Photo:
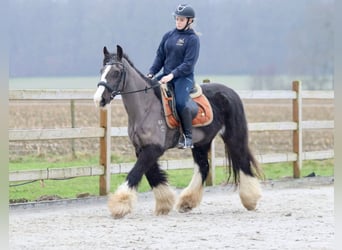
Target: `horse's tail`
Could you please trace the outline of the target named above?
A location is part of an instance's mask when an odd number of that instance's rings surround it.
[[[220,92],[222,105],[227,108],[224,114],[224,128],[221,133],[221,136],[225,145],[226,156],[228,159],[228,167],[229,171],[228,182],[230,178],[233,171],[235,185],[240,182],[240,171],[242,171],[245,175],[259,178],[263,177],[262,171],[257,161],[249,147],[248,126],[243,104],[237,93],[233,90],[229,88],[229,92]]]

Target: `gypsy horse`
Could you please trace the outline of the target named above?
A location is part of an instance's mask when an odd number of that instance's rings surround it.
[[[105,46],[103,50],[104,56],[101,72],[101,78],[94,96],[95,106],[103,108],[109,104],[116,95],[121,95],[124,106],[128,116],[128,131],[129,137],[135,148],[137,160],[127,176],[125,182],[120,185],[115,192],[108,195],[108,207],[111,214],[114,218],[120,218],[132,212],[136,199],[137,188],[144,174],[154,194],[155,202],[155,215],[162,215],[167,214],[173,209],[182,212],[186,212],[198,206],[202,200],[204,184],[209,171],[208,152],[215,136],[219,134],[223,140],[228,161],[229,173],[233,174],[235,184],[239,187],[239,196],[244,207],[248,210],[254,210],[261,195],[261,190],[258,178],[261,174],[261,170],[249,148],[248,141],[248,129],[243,105],[240,98],[236,92],[225,85],[216,83],[202,84],[202,90],[212,106],[213,116],[213,121],[208,125],[200,127],[193,127],[193,142],[195,147],[191,149],[194,162],[194,172],[190,183],[180,194],[176,201],[176,193],[169,185],[166,172],[159,167],[158,160],[166,150],[176,147],[180,134],[179,129],[175,128],[171,129],[167,126],[162,105],[160,83],[145,77],[132,63],[121,47],[118,44],[116,53],[110,53]]]

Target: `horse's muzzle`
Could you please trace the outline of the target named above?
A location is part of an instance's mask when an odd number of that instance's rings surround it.
[[[100,85],[97,89],[95,93],[93,98],[95,106],[97,107],[101,107],[105,106],[105,101],[103,97],[103,95],[105,88],[104,86]]]

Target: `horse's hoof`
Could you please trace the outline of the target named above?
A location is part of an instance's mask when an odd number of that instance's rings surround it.
[[[195,176],[198,176],[198,178],[194,178],[194,176],[191,182],[193,186],[190,189],[189,187],[183,190],[180,196],[176,206],[176,210],[182,213],[191,211],[191,210],[199,205],[202,199],[203,193],[203,187],[201,181],[199,177],[199,173]]]
[[[122,218],[129,213],[131,212],[124,213],[126,212],[117,213],[115,212],[111,212],[113,213],[111,214],[114,219],[121,219]]]
[[[194,208],[188,205],[189,204],[185,204],[183,205],[179,207],[178,206],[178,210],[177,208],[178,212],[183,213],[189,212]]]
[[[165,209],[160,209],[155,211],[155,215],[160,216],[161,215],[165,215],[170,214],[168,213],[172,210],[169,208],[163,208]]]
[[[243,205],[247,210],[251,211],[256,209],[258,202],[262,195],[260,184],[257,178],[255,177],[250,176],[246,175],[240,170],[240,192],[239,190],[240,199]]]
[[[155,215],[167,215],[173,208],[175,201],[175,192],[166,184],[161,184],[154,188],[153,187],[153,192],[155,196],[156,202],[155,211]]]
[[[194,201],[190,199],[182,199],[184,200],[179,200],[176,206],[176,210],[181,213],[185,213],[190,211],[194,208],[198,206],[197,202]]]
[[[108,207],[113,218],[118,219],[123,217],[128,214],[132,212],[134,202],[136,201],[136,196],[135,192],[131,189],[119,189],[113,194],[109,194],[108,201]]]

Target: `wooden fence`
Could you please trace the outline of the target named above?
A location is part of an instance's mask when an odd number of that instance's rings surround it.
[[[67,178],[85,176],[99,176],[99,195],[106,195],[110,189],[110,178],[111,174],[126,173],[131,169],[134,163],[129,163],[111,164],[111,137],[116,136],[127,136],[127,127],[111,127],[111,106],[106,109],[99,109],[100,115],[100,122],[99,127],[81,128],[40,129],[29,129],[25,130],[9,129],[9,141],[47,140],[56,139],[100,138],[100,156],[99,165],[80,167],[58,168],[50,168],[37,170],[21,171],[9,171],[9,182],[54,179]],[[295,80],[292,84],[292,91],[237,91],[242,99],[273,99],[277,100],[282,99],[292,100],[293,113],[293,117],[292,121],[284,122],[270,122],[248,123],[249,131],[293,131],[293,148],[292,152],[256,155],[257,159],[260,163],[293,162],[293,177],[298,179],[301,175],[302,160],[327,159],[334,158],[334,150],[303,152],[302,147],[303,142],[302,135],[304,129],[334,129],[334,121],[330,120],[312,121],[302,121],[302,99],[334,99],[334,91],[302,91],[300,82]],[[9,101],[22,100],[91,100],[95,90],[10,90],[9,95]],[[160,162],[163,169],[167,170],[171,169],[192,168],[194,164],[192,160],[169,160]],[[215,176],[215,165],[224,165],[225,159],[215,157],[214,142],[209,156],[211,164],[210,174],[206,184],[211,185]]]

